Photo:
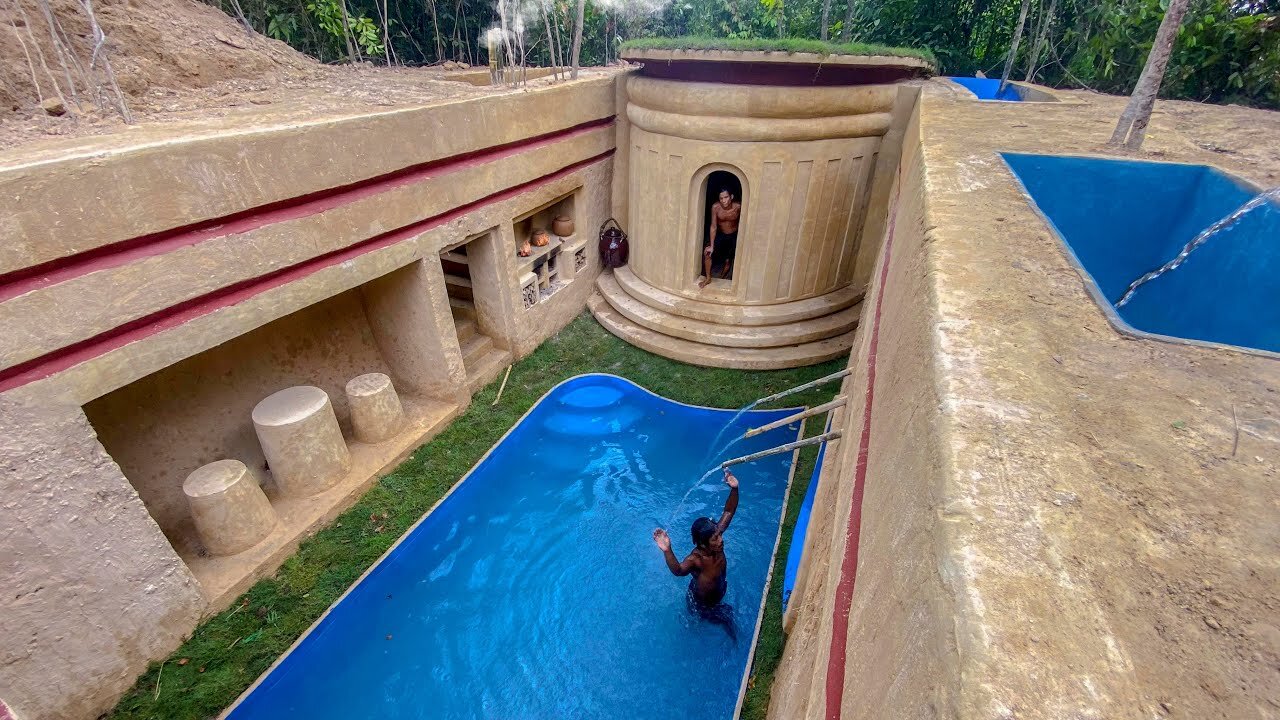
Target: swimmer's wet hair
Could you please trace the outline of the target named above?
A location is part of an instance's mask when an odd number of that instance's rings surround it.
[[[693,524],[691,530],[692,539],[695,545],[705,547],[714,535],[716,530],[716,525],[709,517],[700,517]]]

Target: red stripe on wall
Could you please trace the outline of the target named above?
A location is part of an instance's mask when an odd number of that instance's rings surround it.
[[[864,408],[850,512],[845,535],[846,546],[840,569],[840,576],[836,588],[831,641],[826,676],[826,720],[841,720],[844,687],[849,621],[857,571],[864,492],[868,462],[881,316],[896,223],[897,194],[889,212],[890,216],[866,365],[867,376]]]
[[[356,183],[293,198],[195,224],[126,240],[0,275],[0,302],[40,288],[64,282],[89,273],[120,266],[144,258],[159,255],[216,238],[247,232],[272,224],[308,216],[336,208],[388,191],[560,142],[612,124],[615,118],[611,116],[554,132],[421,164]]]
[[[397,243],[461,217],[483,206],[509,199],[523,192],[566,176],[613,155],[612,149],[534,180],[503,190],[449,211],[327,254],[219,290],[187,301],[59,350],[0,371],[0,393],[45,378],[116,349],[197,318],[244,301],[266,291],[303,278],[321,270]]]

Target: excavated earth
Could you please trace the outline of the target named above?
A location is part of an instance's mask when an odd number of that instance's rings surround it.
[[[977,716],[1011,718],[1280,718],[1280,360],[1236,351],[1131,338],[1116,332],[1090,297],[1058,238],[1032,208],[998,151],[1115,156],[1104,147],[1125,99],[1082,92],[1057,92],[1068,104],[979,103],[937,79],[926,85],[921,113],[929,227],[924,231],[937,315],[933,347],[920,347],[936,364],[952,462],[950,481],[970,499],[970,525],[957,534],[966,544],[968,595],[956,604],[960,623],[980,627],[984,645],[967,668],[985,684]],[[1267,188],[1280,184],[1280,113],[1184,102],[1160,102],[1139,159],[1211,164]],[[1061,669],[1057,681],[1032,678]],[[1038,688],[1034,700],[1018,688]]]

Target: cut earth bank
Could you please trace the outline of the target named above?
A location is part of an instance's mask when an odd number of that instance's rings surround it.
[[[787,615],[790,634],[773,691],[770,717],[1203,718],[1276,717],[1280,712],[1280,498],[1276,486],[1280,433],[1280,366],[1275,359],[1229,350],[1133,339],[1117,333],[1090,297],[1057,238],[1030,205],[999,151],[1100,155],[1125,99],[1055,91],[1082,104],[975,103],[939,80],[925,89],[904,152],[889,249],[882,250],[844,390],[851,400],[835,420],[844,437],[828,452],[807,540],[806,564]],[[1280,114],[1178,102],[1160,102],[1141,156],[1145,159],[1211,164],[1267,188],[1280,181]],[[859,441],[865,430],[866,476],[858,483]],[[868,368],[876,367],[874,396],[867,394]]]
[[[132,137],[63,142],[0,155],[0,188],[35,188],[4,212],[13,235],[35,239],[5,250],[5,375],[4,412],[4,497],[15,498],[20,528],[3,537],[10,594],[0,607],[0,635],[14,651],[0,667],[0,686],[25,717],[92,717],[109,705],[150,660],[165,656],[205,612],[227,605],[261,567],[269,571],[307,530],[323,525],[367,487],[364,483],[439,429],[502,364],[471,378],[439,257],[457,242],[481,239],[509,250],[517,217],[574,196],[579,228],[592,232],[612,211],[614,76],[601,71],[577,83],[470,102],[299,122],[296,107],[273,128],[237,127],[236,143],[253,142],[261,153],[221,152],[216,139],[234,124],[193,121],[203,173],[186,187],[172,183],[193,160],[167,147],[181,127],[143,127]],[[1119,337],[1088,298],[1055,239],[1023,198],[996,151],[1098,152],[1122,100],[1081,93],[1085,105],[1021,107],[971,103],[933,81],[926,85],[904,154],[886,281],[866,296],[884,298],[859,554],[846,544],[874,303],[864,303],[864,326],[852,355],[843,447],[831,449],[785,660],[774,690],[773,717],[825,717],[832,699],[845,716],[1070,717],[1265,716],[1277,705],[1277,515],[1273,482],[1277,371],[1270,359]],[[325,382],[338,397],[347,370],[332,360],[342,347],[359,347],[420,390],[423,424],[393,452],[368,455],[368,475],[290,528],[271,561],[238,575],[213,602],[120,469],[116,453],[152,458],[145,448],[107,447],[81,407],[143,381],[116,401],[162,427],[171,417],[218,428],[243,418],[270,385]],[[1146,149],[1168,160],[1208,162],[1268,186],[1280,167],[1275,113],[1161,102]],[[593,254],[581,277],[526,312],[527,324],[493,318],[491,347],[509,358],[525,355],[582,309],[599,266]],[[250,222],[241,233],[250,262],[229,268],[216,252],[221,218],[336,187],[343,192],[305,198],[315,213],[276,235]],[[521,318],[520,270],[506,252],[488,266],[500,312]],[[254,331],[279,337],[279,354],[236,376],[228,342]],[[209,407],[160,406],[156,390],[222,382],[237,389]],[[449,166],[470,180],[433,175],[434,163],[485,150],[500,154]],[[88,299],[140,281],[144,289],[116,302],[69,302],[57,292]],[[852,610],[844,642],[832,642],[832,616],[846,601]],[[424,288],[430,307],[395,302],[411,286]],[[217,447],[191,449],[212,459],[243,440],[228,434]],[[294,342],[329,328],[346,328],[323,343]],[[98,424],[121,416],[100,402]],[[407,167],[422,187],[396,184]],[[431,332],[400,333],[424,317]],[[298,313],[335,297],[318,317]],[[427,367],[404,360],[416,353],[435,360]],[[510,163],[510,145],[534,140]],[[394,342],[402,336],[422,345],[407,351]]]

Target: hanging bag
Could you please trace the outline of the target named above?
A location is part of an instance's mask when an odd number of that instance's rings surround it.
[[[602,224],[599,234],[599,241],[598,250],[604,266],[610,268],[617,268],[627,264],[629,249],[627,235],[620,227],[615,219],[611,217]]]

